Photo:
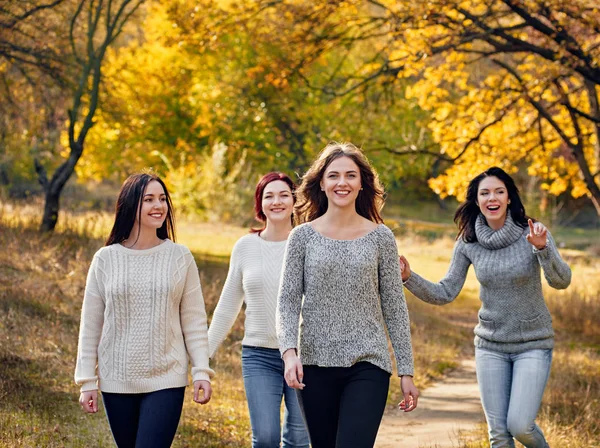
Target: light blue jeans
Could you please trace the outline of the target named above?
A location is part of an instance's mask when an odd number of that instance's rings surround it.
[[[284,377],[284,365],[278,349],[243,346],[242,351],[242,370],[252,429],[252,448],[273,448],[280,447],[282,440],[284,448],[291,447],[309,448],[309,437],[302,416],[295,390],[287,386]],[[282,398],[285,404],[283,431],[280,422],[280,414]]]
[[[482,404],[488,425],[491,448],[515,447],[513,437],[527,448],[546,448],[548,445],[541,430],[535,422],[550,371],[553,350],[531,350],[520,353],[508,354],[480,348],[475,348],[476,369]]]

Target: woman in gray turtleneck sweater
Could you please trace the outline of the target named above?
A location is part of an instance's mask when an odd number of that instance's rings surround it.
[[[400,257],[402,277],[406,287],[418,298],[429,303],[440,305],[449,303],[457,297],[463,287],[469,266],[473,264],[480,287],[481,307],[479,313],[479,322],[474,331],[477,374],[482,403],[488,424],[491,448],[514,447],[513,436],[527,448],[541,448],[549,446],[535,420],[549,375],[554,341],[551,318],[542,293],[540,265],[550,286],[557,289],[564,289],[570,285],[571,269],[561,258],[553,240],[546,228],[527,217],[513,180],[503,169],[492,167],[473,179],[468,186],[466,201],[459,206],[455,216],[459,231],[448,273],[439,283],[433,283],[412,272],[406,258]]]

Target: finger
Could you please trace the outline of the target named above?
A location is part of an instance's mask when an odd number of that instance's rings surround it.
[[[411,399],[410,394],[408,391],[403,394],[404,398],[404,400],[403,400],[405,404],[404,411],[407,412],[408,412],[408,408],[409,410],[411,406]]]
[[[404,399],[398,404],[398,407],[403,410],[405,409],[406,405],[406,403]]]
[[[530,234],[534,234],[535,230],[534,229],[533,221],[530,219],[528,219],[528,223],[530,231]]]
[[[200,389],[199,385],[194,384],[194,395],[193,399],[195,402],[199,402],[199,389]]]
[[[303,376],[304,378],[303,368],[302,364],[298,364],[297,367],[297,378],[299,383],[303,383]]]
[[[205,385],[200,387],[203,391],[203,397],[197,401],[199,402],[197,403],[204,404],[205,404],[209,402],[212,394],[212,390],[210,385]]]
[[[98,405],[97,396],[92,396],[90,399],[90,406],[93,413],[96,413],[98,409]]]

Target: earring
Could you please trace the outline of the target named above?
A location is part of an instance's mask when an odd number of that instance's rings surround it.
[[[362,191],[363,189],[361,186],[360,190]]]

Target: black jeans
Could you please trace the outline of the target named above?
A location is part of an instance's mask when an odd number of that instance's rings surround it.
[[[391,374],[368,362],[360,362],[350,367],[323,367],[308,365],[304,367],[304,380],[305,388],[298,392],[298,398],[309,433],[312,448],[369,448],[373,447],[385,407]]]
[[[110,393],[102,393],[105,408],[112,433],[118,448],[166,448],[170,447],[176,432],[181,414],[184,399],[185,387],[160,390],[148,393],[132,394]]]

